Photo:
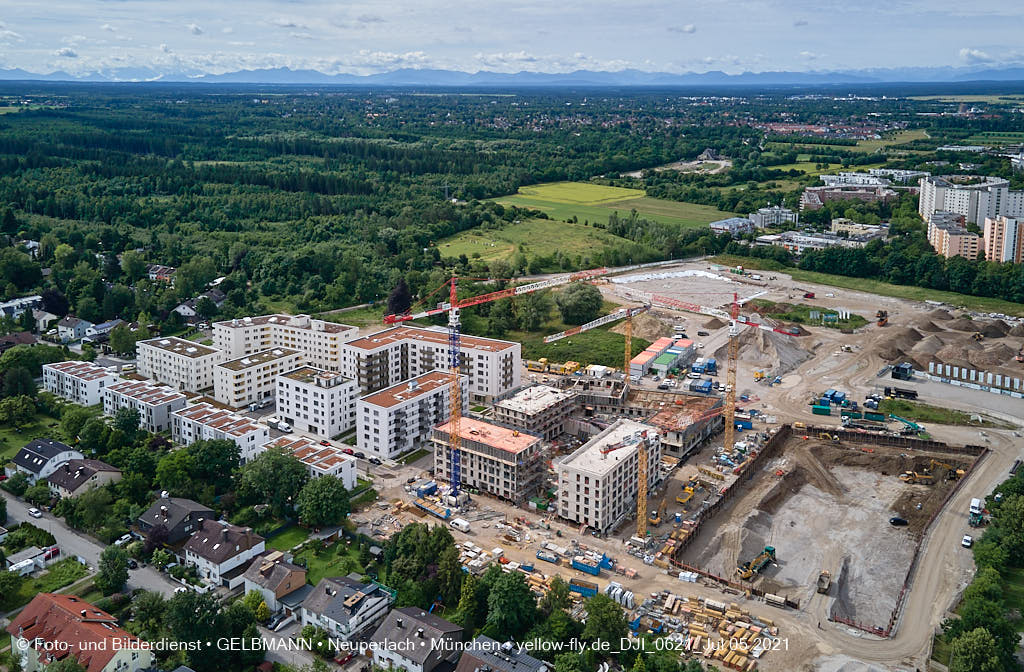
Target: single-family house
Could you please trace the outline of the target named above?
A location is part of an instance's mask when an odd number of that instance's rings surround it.
[[[84,454],[58,441],[50,439],[34,439],[19,450],[12,459],[10,465],[4,469],[6,474],[9,478],[17,473],[24,473],[32,483],[40,479],[47,477],[63,464],[73,459],[84,459]]]
[[[86,334],[88,329],[94,325],[90,322],[73,316],[66,316],[58,322],[57,328],[59,340],[64,343],[69,343],[81,340]]]
[[[222,290],[214,288],[185,301],[176,306],[173,310],[184,318],[188,322],[196,321],[198,315],[196,309],[202,298],[206,298],[210,300],[216,308],[220,308],[226,300],[226,295]]]
[[[13,617],[6,629],[12,638],[11,654],[19,659],[20,667],[24,672],[40,672],[53,663],[66,660],[74,660],[88,672],[137,672],[151,668],[153,664],[152,646],[146,644],[120,627],[113,616],[72,595],[40,592],[18,615]]]
[[[307,570],[285,559],[284,553],[274,550],[256,557],[243,574],[244,590],[246,594],[254,590],[261,594],[271,613],[277,612],[283,607],[287,609],[287,605],[281,602],[288,596],[304,588],[313,589],[306,582]]]
[[[122,471],[100,460],[90,459],[73,459],[66,462],[50,474],[47,478],[51,493],[60,498],[71,498],[79,496],[87,490],[120,481],[122,477]]]
[[[356,639],[381,623],[393,601],[393,595],[375,583],[364,583],[348,577],[324,577],[303,601],[300,612],[302,625],[313,625],[326,631],[329,637],[349,641]]]
[[[31,333],[22,331],[0,336],[0,354],[18,345],[33,345],[36,341],[35,336]]]
[[[408,672],[430,672],[443,664],[453,664],[458,656],[464,629],[418,607],[403,607],[391,611],[371,637],[373,660],[375,666],[391,670],[404,670]]]
[[[113,329],[122,324],[128,324],[123,320],[119,319],[115,319],[91,326],[86,329],[85,337],[91,339],[95,339],[101,336],[109,336],[109,334]]]
[[[33,317],[35,324],[35,329],[37,333],[43,334],[49,329],[50,329],[53,322],[59,320],[60,316],[41,309],[33,309]]]
[[[177,544],[190,536],[198,529],[202,521],[215,519],[215,513],[208,507],[188,499],[169,497],[165,490],[152,506],[138,518],[138,527],[141,532],[148,535],[154,528],[162,525],[168,531],[167,543],[171,545]]]
[[[467,644],[454,672],[547,672],[553,668],[550,664],[529,655],[510,642],[500,642],[484,635],[481,635]]]
[[[223,585],[232,590],[243,583],[243,574],[250,560],[265,551],[265,540],[250,529],[236,526],[225,521],[205,519],[184,547],[185,564],[196,567],[199,578],[213,585]]]

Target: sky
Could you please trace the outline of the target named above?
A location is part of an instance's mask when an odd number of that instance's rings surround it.
[[[0,69],[19,68],[39,74],[62,70],[76,75],[141,67],[159,74],[217,74],[239,70],[284,67],[335,73],[370,74],[404,68],[463,70],[565,72],[579,69],[616,71],[628,68],[657,72],[822,71],[921,66],[994,67],[1024,63],[1020,32],[1024,22],[1024,2],[1017,0],[550,0],[391,0],[381,2],[336,0],[0,0]]]

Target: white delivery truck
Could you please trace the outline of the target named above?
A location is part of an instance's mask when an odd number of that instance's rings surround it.
[[[451,527],[465,533],[469,532],[471,528],[470,522],[460,518],[453,518],[449,523]]]

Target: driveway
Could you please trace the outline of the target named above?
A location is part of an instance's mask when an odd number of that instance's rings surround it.
[[[100,555],[105,547],[96,540],[70,528],[61,520],[56,518],[47,512],[43,512],[42,518],[36,519],[28,515],[29,505],[15,498],[5,491],[0,492],[7,502],[8,524],[27,522],[51,533],[55,538],[60,548],[63,557],[79,557],[85,560],[94,572],[98,564]],[[128,588],[139,588],[161,593],[167,596],[173,595],[173,589],[179,585],[171,582],[162,574],[149,566],[129,571]]]

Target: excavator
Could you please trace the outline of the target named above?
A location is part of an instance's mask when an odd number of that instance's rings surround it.
[[[682,488],[682,493],[676,496],[676,502],[684,506],[693,498],[697,484],[695,480],[691,480],[687,485]]]
[[[767,565],[776,560],[776,551],[774,547],[770,546],[765,546],[761,554],[749,562],[741,564],[737,567],[737,573],[742,580],[749,580],[756,574],[762,571]]]
[[[885,310],[878,310],[876,313],[877,326],[881,327],[887,325],[888,321],[888,312]]]
[[[1024,363],[1024,347],[1022,347],[1014,357],[1015,361],[1022,363]]]
[[[980,332],[974,332],[972,335],[973,340],[981,342],[980,341],[984,340],[984,335]]]
[[[930,469],[934,469],[936,466],[945,467],[948,471],[948,480],[958,480],[967,474],[964,469],[955,467],[953,465],[932,459],[930,461]]]
[[[896,415],[890,414],[889,417],[891,420],[895,420],[905,425],[907,429],[916,432],[922,432],[926,430],[924,426],[909,420]]]
[[[819,440],[826,441],[830,441],[834,443],[840,443],[840,438],[838,434],[831,435],[826,432],[820,432],[818,436]]]
[[[658,507],[655,512],[650,514],[648,520],[648,524],[653,527],[657,527],[661,524],[666,508],[666,497],[663,497]]]

